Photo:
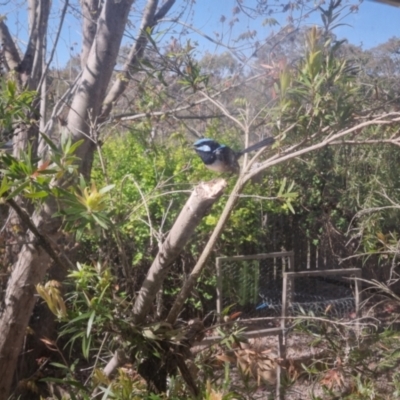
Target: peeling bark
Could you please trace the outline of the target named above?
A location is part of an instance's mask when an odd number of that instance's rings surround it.
[[[22,347],[30,317],[35,304],[34,296],[35,294],[35,285],[42,281],[50,264],[50,256],[41,245],[41,238],[36,236],[31,232],[26,234],[27,243],[22,248],[18,260],[8,283],[4,302],[0,311],[0,400],[7,400],[18,359]],[[40,215],[38,212],[32,219],[32,223],[36,226],[38,230],[46,231],[55,236],[55,221],[51,219],[46,215],[47,209],[45,208]],[[49,221],[51,224],[45,228],[45,221]]]

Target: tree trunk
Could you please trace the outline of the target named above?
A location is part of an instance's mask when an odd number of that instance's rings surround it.
[[[83,71],[77,84],[77,90],[73,91],[72,102],[65,105],[69,108],[66,128],[75,141],[84,138],[84,142],[75,155],[81,158],[80,170],[87,179],[90,175],[97,136],[97,125],[103,101],[110,83],[133,0],[105,0],[101,2],[92,0],[81,0],[83,19],[83,32],[84,42],[82,47],[81,62]],[[50,256],[39,246],[41,239],[27,231],[24,238],[25,245],[21,248],[10,279],[7,286],[4,303],[0,310],[0,400],[7,399],[30,317],[35,304],[35,285],[43,280],[50,264]],[[22,86],[38,90],[46,78],[43,68],[46,42],[45,38],[50,7],[50,0],[29,0],[30,35],[25,53],[21,58],[4,21],[0,20],[0,38],[2,42],[6,71],[15,70],[17,78]],[[51,217],[57,209],[51,204],[46,204],[32,216],[33,225],[44,235],[51,235],[54,240],[61,222]],[[152,26],[173,6],[174,0],[168,0],[159,8],[157,19],[153,19],[158,5],[158,0],[147,0],[147,7],[143,15],[144,27]],[[21,129],[14,141],[14,154],[19,155],[19,150],[25,150],[30,137],[37,135],[37,130],[31,132],[27,129]],[[113,94],[113,102],[122,94],[123,90]],[[131,64],[138,62],[139,52]],[[66,98],[61,98],[60,103],[66,103]],[[143,32],[139,32],[139,37],[143,37]],[[42,120],[40,126],[46,125]],[[42,112],[41,118],[45,118]]]
[[[104,4],[97,22],[97,29],[79,85],[68,115],[68,129],[76,140],[85,139],[83,145],[78,148],[76,155],[82,159],[81,166],[81,171],[85,177],[89,177],[92,165],[96,139],[96,121],[101,109],[101,105],[106,93],[115,65],[129,13],[133,0],[107,0]]]
[[[35,291],[35,285],[39,283],[43,280],[50,263],[50,257],[39,245],[39,239],[30,232],[27,236],[27,243],[23,246],[19,257],[9,281],[6,292],[0,322],[0,400],[7,400],[18,359],[22,346],[31,314],[35,304],[34,297]],[[32,220],[36,225],[40,227],[42,219],[39,214]]]

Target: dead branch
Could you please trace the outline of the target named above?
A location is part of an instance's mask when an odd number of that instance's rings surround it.
[[[174,224],[167,238],[161,247],[156,257],[138,294],[133,308],[134,314],[134,322],[137,324],[143,323],[146,317],[149,313],[153,302],[172,264],[176,259],[202,219],[208,212],[211,207],[220,197],[223,193],[227,184],[225,180],[218,179],[213,181],[199,184],[193,191],[191,195]]]

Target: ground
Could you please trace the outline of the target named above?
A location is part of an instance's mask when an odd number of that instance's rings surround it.
[[[400,386],[396,371],[400,362],[399,340],[400,302],[384,296],[373,294],[363,304],[361,318],[357,320],[352,316],[338,320],[307,319],[290,330],[287,335],[286,355],[285,360],[279,360],[277,351],[278,339],[276,335],[249,339],[247,343],[232,342],[230,349],[225,346],[214,346],[214,353],[200,348],[194,349],[200,362],[209,363],[213,366],[212,375],[217,386],[225,386],[227,391],[233,391],[239,394],[238,399],[266,399],[275,397],[276,370],[277,362],[282,366],[282,399],[288,400],[329,399],[395,399]],[[201,353],[208,353],[202,360]],[[227,367],[229,371],[229,379],[227,379]]]

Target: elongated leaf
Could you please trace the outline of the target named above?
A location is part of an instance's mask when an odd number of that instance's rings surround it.
[[[24,189],[30,185],[30,182],[25,182],[19,186],[8,196],[7,195],[7,200],[10,199],[11,199],[21,193]]]
[[[58,368],[63,369],[69,370],[69,367],[63,364],[55,362],[51,362],[50,365]]]
[[[89,337],[91,332],[92,327],[94,319],[96,315],[96,313],[97,312],[93,311],[90,316],[90,318],[89,318],[87,327],[86,336]]]
[[[48,192],[44,191],[38,191],[40,192],[36,192],[25,194],[25,197],[32,199],[35,199],[47,197],[49,194]]]
[[[83,144],[84,140],[82,139],[83,140],[79,140],[71,145],[68,151],[68,154],[73,154],[79,146]]]
[[[58,148],[57,147],[53,141],[45,134],[44,133],[40,133],[40,134],[43,139],[49,146],[54,152],[59,152]]]
[[[99,191],[100,194],[102,194],[106,193],[111,190],[115,187],[115,184],[110,184],[112,185],[108,185],[104,187],[100,190]]]

